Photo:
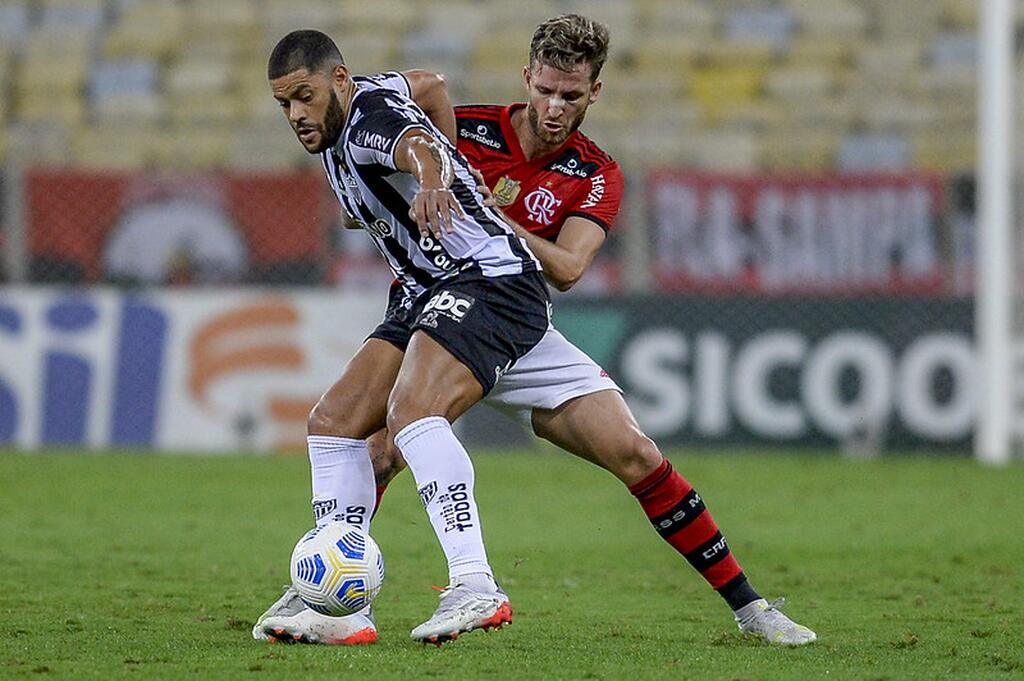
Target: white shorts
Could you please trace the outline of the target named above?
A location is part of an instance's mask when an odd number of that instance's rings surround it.
[[[529,427],[533,409],[555,409],[573,398],[607,390],[622,391],[603,369],[585,353],[570,342],[553,326],[549,326],[541,340],[505,372],[485,398],[484,402],[513,416]]]

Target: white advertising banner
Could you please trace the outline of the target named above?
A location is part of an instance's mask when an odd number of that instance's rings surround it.
[[[306,415],[320,394],[330,386],[367,335],[382,318],[385,299],[333,292],[302,292],[274,289],[245,289],[211,292],[175,291],[129,294],[111,290],[6,289],[0,295],[0,443],[26,448],[57,446],[99,448],[123,446],[206,452],[290,449],[303,446]]]

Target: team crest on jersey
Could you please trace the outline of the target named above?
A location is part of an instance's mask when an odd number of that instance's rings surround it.
[[[521,188],[521,183],[506,176],[504,176],[499,179],[492,192],[496,203],[500,207],[506,207],[512,204],[519,195]]]
[[[546,226],[552,224],[555,211],[562,201],[556,197],[552,191],[546,188],[539,187],[525,197],[524,204],[528,213],[530,218],[535,222],[542,224]]]

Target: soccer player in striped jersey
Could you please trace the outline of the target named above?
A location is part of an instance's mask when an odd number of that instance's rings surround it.
[[[496,584],[486,555],[475,498],[473,466],[450,424],[491,389],[499,376],[550,335],[549,297],[537,259],[499,214],[484,204],[465,160],[416,103],[400,92],[353,79],[334,41],[316,30],[290,32],[276,44],[267,66],[271,89],[303,147],[321,157],[327,177],[349,219],[361,224],[390,267],[396,279],[386,317],[311,411],[307,427],[316,522],[342,521],[367,529],[375,500],[374,474],[365,439],[386,426],[411,469],[431,524],[448,561],[450,584],[433,616],[412,631],[413,639],[440,642],[472,629],[499,626],[511,620],[510,600]],[[324,628],[303,632],[256,629],[253,634],[344,643],[375,641],[377,632],[367,613],[361,613],[354,630],[340,632]],[[287,593],[274,607],[280,614],[298,601]]]

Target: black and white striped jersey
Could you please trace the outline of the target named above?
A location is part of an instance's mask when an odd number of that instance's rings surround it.
[[[331,185],[349,218],[364,228],[384,257],[410,300],[438,281],[453,277],[464,271],[475,269],[488,278],[541,270],[540,264],[521,239],[493,210],[484,206],[464,158],[410,98],[410,89],[405,77],[397,72],[368,77],[355,77],[356,88],[346,123],[336,145],[320,154]],[[397,143],[407,131],[418,128],[425,130],[447,147],[452,159],[454,178],[451,187],[465,214],[464,219],[452,214],[454,232],[437,239],[432,236],[422,237],[415,222],[409,215],[410,206],[419,186],[413,175],[396,170],[394,155]]]

